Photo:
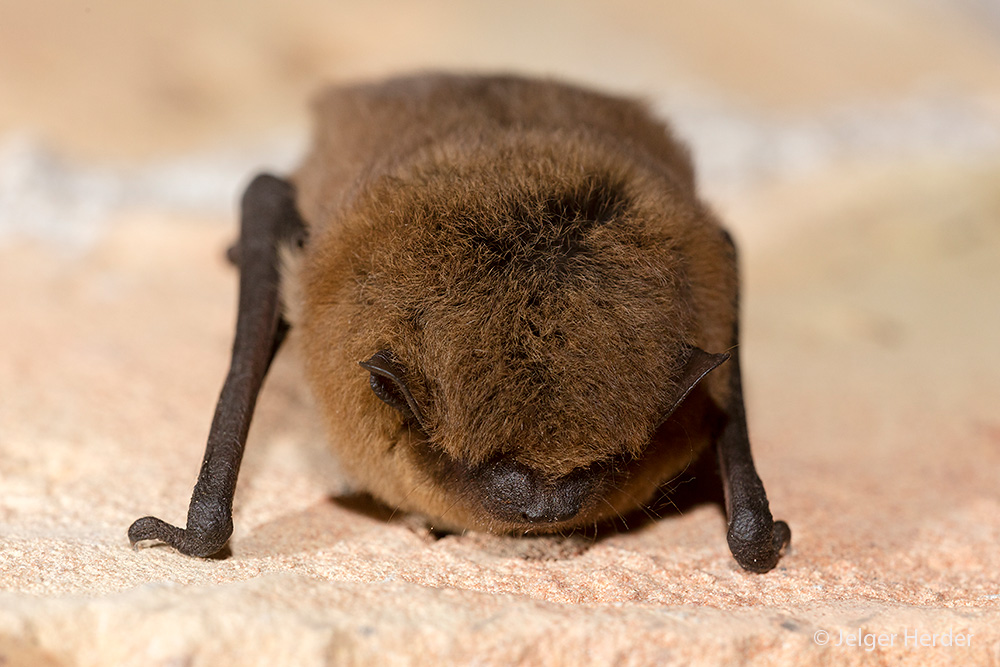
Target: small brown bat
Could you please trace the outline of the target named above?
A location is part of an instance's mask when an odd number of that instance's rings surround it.
[[[361,488],[393,507],[425,514],[438,528],[512,533],[564,531],[624,514],[648,503],[660,487],[713,445],[724,487],[730,549],[741,567],[758,573],[772,569],[791,537],[787,523],[773,520],[749,447],[739,366],[737,261],[733,242],[696,194],[693,169],[685,148],[639,103],[549,81],[503,76],[422,75],[328,90],[317,102],[318,127],[312,152],[289,181],[262,174],[251,183],[243,197],[240,238],[231,255],[240,268],[239,312],[231,367],[219,400],[184,530],[146,516],[129,528],[130,541],[160,540],[191,556],[208,556],[222,549],[232,533],[232,500],[249,424],[262,380],[290,325],[300,329],[307,376],[343,467]]]

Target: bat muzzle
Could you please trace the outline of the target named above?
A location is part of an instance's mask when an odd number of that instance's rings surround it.
[[[562,477],[551,479],[540,472],[510,459],[500,458],[485,464],[476,470],[475,476],[484,509],[494,518],[504,522],[523,525],[552,524],[567,522],[578,516],[590,503],[596,485],[594,472],[588,468],[578,469]]]

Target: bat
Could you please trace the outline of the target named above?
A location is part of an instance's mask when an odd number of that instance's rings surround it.
[[[698,197],[688,150],[640,103],[553,81],[507,76],[425,74],[328,89],[315,101],[316,129],[311,151],[289,179],[262,174],[243,193],[239,241],[229,254],[240,270],[238,315],[231,364],[211,425],[206,452],[183,529],[146,516],[128,528],[130,543],[159,540],[190,556],[218,553],[232,534],[232,502],[251,416],[268,367],[291,326],[301,338],[305,372],[338,458],[351,480],[388,505],[424,515],[438,528],[520,534],[569,530],[594,525],[643,506],[670,480],[702,455],[715,455],[723,484],[730,550],[741,568],[758,573],[772,570],[791,537],[787,523],[774,520],[750,450],[740,375],[737,258],[733,240]]]

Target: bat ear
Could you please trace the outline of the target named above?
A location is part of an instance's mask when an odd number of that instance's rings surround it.
[[[688,395],[706,375],[730,358],[730,353],[711,354],[695,346],[690,346],[688,356],[677,380],[677,394],[661,419],[660,424],[666,421],[680,405]]]
[[[359,362],[359,365],[371,373],[370,384],[372,389],[376,396],[385,403],[402,413],[406,417],[411,417],[424,429],[426,423],[421,411],[405,382],[405,369],[394,358],[390,350],[381,350],[366,361]]]

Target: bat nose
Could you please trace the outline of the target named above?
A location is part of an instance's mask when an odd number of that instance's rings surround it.
[[[579,514],[592,486],[587,470],[578,470],[552,481],[536,470],[514,461],[502,458],[486,465],[479,474],[483,495],[483,503],[485,508],[500,519],[520,523],[540,524],[566,522]]]

